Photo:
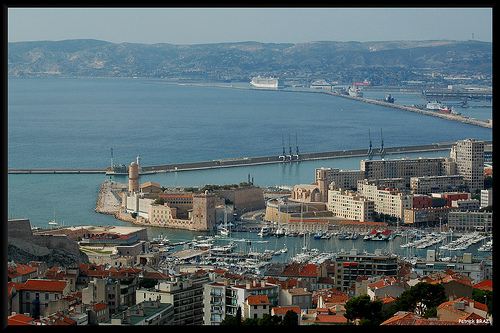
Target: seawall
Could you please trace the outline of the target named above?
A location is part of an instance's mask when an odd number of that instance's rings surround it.
[[[363,149],[343,150],[324,152],[303,153],[299,155],[289,155],[281,156],[277,155],[256,157],[248,157],[225,159],[218,159],[210,161],[192,162],[145,166],[142,166],[141,174],[149,174],[167,172],[174,172],[231,167],[242,166],[277,163],[282,163],[304,161],[324,159],[365,156],[368,158],[368,148]],[[389,147],[385,147],[385,155],[396,154],[406,152],[414,152],[436,151],[449,150],[452,146],[456,145],[456,142],[448,143],[436,143],[424,145]],[[47,173],[84,173],[89,170],[93,173],[107,173],[106,169],[14,169],[9,169],[7,173],[12,174]],[[492,140],[486,140],[483,142],[487,145],[492,145]],[[378,148],[374,148],[374,155],[379,155]]]

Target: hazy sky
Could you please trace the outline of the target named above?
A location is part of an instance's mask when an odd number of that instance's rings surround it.
[[[79,39],[88,38],[114,42],[191,44],[246,41],[299,43],[314,41],[362,41],[413,40],[470,40],[473,33],[475,40],[492,41],[492,8],[486,8],[8,8],[8,41],[25,41]]]

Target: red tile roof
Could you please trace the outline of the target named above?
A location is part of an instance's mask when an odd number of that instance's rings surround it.
[[[343,315],[332,315],[322,314],[318,314],[316,318],[315,323],[347,323],[347,318]]]
[[[23,286],[21,289],[31,291],[39,291],[58,292],[62,292],[67,285],[69,281],[61,280],[47,280],[29,279]]]
[[[269,305],[269,301],[267,295],[248,295],[246,299],[248,304],[251,305]]]
[[[425,319],[413,313],[409,312],[400,315],[396,315],[380,324],[381,326],[390,325],[402,325],[406,326],[411,325],[466,325],[463,323],[452,321],[447,321],[431,320]]]
[[[8,325],[35,325],[35,324],[31,322],[35,319],[21,314],[18,314],[14,315],[8,316]]]
[[[486,305],[477,301],[463,297],[449,301],[445,302],[439,305],[437,308],[438,309],[442,308],[446,306],[452,306],[456,302],[462,301],[468,306],[473,305],[474,308],[485,312],[488,310]]]
[[[300,315],[301,311],[299,306],[284,306],[282,307],[274,307],[272,308],[272,312],[275,314],[286,314],[286,312],[290,311],[290,310],[295,312]]]
[[[27,265],[17,264],[9,264],[8,267],[8,277],[12,279],[13,278],[24,275],[29,274],[30,274],[37,271],[36,269],[31,267]]]
[[[478,289],[487,290],[492,291],[493,287],[492,284],[492,280],[486,280],[479,282],[473,285],[473,288]]]

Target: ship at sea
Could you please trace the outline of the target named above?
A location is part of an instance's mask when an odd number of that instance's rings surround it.
[[[354,97],[363,97],[363,93],[359,87],[357,86],[355,87],[350,87],[348,93],[349,91],[349,96]]]
[[[440,111],[446,113],[451,113],[451,109],[447,106],[437,101],[433,101],[435,102],[428,102],[426,109],[434,111]]]
[[[394,103],[394,98],[390,95],[392,94],[388,94],[384,99],[384,102],[390,103]]]
[[[255,87],[260,88],[267,88],[280,89],[284,88],[284,82],[282,79],[270,77],[261,77],[260,75],[256,77],[253,77],[250,83]]]

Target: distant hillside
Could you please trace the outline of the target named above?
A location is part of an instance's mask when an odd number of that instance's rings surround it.
[[[431,69],[453,73],[473,70],[478,73],[492,74],[492,43],[476,41],[398,41],[376,42],[343,42],[327,41],[296,44],[247,42],[186,45],[122,43],[118,44],[97,40],[65,40],[58,41],[16,42],[8,44],[8,73],[10,77],[56,76],[67,77],[136,77],[159,78],[182,78],[202,80],[247,80],[257,74],[287,76],[321,75],[333,78],[340,72],[358,69]]]

